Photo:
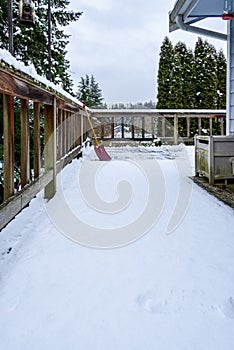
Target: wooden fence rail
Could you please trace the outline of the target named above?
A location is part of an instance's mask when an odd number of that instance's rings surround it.
[[[127,140],[148,141],[156,138],[160,138],[162,142],[168,142],[176,144],[181,141],[186,142],[193,142],[195,134],[220,135],[225,135],[225,130],[226,110],[167,110],[146,109],[140,110],[129,109],[117,110],[103,110],[90,110],[95,129],[99,138],[103,140]]]

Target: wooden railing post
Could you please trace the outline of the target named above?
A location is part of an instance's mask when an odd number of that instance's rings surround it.
[[[174,114],[174,145],[178,145],[178,114]]]
[[[66,152],[67,154],[70,150],[71,140],[71,115],[69,111],[66,111],[67,119],[67,143]]]
[[[152,116],[151,119],[151,125],[152,135],[152,139],[156,138],[155,137],[155,117]]]
[[[146,138],[145,137],[145,118],[143,115],[142,120],[142,139]]]
[[[164,138],[166,135],[166,120],[164,116],[162,116],[162,137]]]
[[[221,134],[223,137],[224,133],[224,119],[225,118],[221,117],[220,122]]]
[[[210,136],[214,135],[213,134],[213,120],[211,115],[209,118],[209,122]]]
[[[124,118],[122,115],[121,120],[121,137],[124,138]]]
[[[134,116],[132,116],[132,131],[131,129],[132,133],[132,139],[136,138],[135,137],[135,128],[134,124],[135,120]]]
[[[21,99],[20,117],[21,123],[21,167],[20,165],[21,173],[21,187],[23,188],[29,182],[30,174],[29,153],[29,120],[28,105],[28,101],[23,99]]]
[[[3,113],[4,135],[4,200],[6,200],[13,195],[14,191],[14,100],[13,96],[5,95],[4,93],[3,98]]]
[[[66,153],[67,132],[66,131],[67,127],[66,120],[66,113],[63,109],[62,114],[63,123],[62,128],[62,143],[63,141],[62,148],[62,155],[63,157]]]
[[[76,115],[77,117],[77,145],[81,145],[83,141],[82,138],[82,115],[77,113]]]
[[[63,128],[62,119],[62,111],[60,108],[58,111],[58,126],[57,128],[58,132],[57,139],[58,137],[57,154],[57,160],[60,160],[62,156],[63,150],[63,146],[62,148],[63,143],[62,138],[62,126]]]
[[[198,117],[198,134],[201,135],[202,129],[202,122],[201,117]]]
[[[46,199],[51,199],[54,195],[56,191],[56,114],[57,110],[56,105],[56,98],[54,98],[53,104],[52,106],[48,105],[45,105],[45,150],[44,154],[45,160],[45,171],[53,170],[53,178],[51,182],[45,187],[45,193],[44,195]]]
[[[113,116],[111,119],[111,138],[114,139],[114,125],[115,119]]]
[[[190,119],[191,121],[190,117],[187,117],[187,138],[190,138]]]
[[[34,102],[34,132],[33,136],[34,150],[34,179],[36,179],[38,178],[40,174],[41,164],[41,155],[40,144],[41,146],[40,137],[40,103],[36,102]]]

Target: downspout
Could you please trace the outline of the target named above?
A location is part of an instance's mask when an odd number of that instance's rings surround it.
[[[186,31],[191,32],[197,34],[213,37],[213,38],[226,41],[227,39],[227,35],[222,33],[217,32],[202,28],[201,28],[184,23],[182,15],[177,15],[175,19],[176,23],[180,29]]]

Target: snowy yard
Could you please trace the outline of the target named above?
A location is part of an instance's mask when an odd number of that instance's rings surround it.
[[[93,150],[82,159],[75,160],[64,169],[58,180],[59,191],[49,203],[45,203],[40,193],[25,210],[0,233],[0,349],[9,350],[74,350],[156,350],[229,350],[234,349],[234,218],[233,210],[209,195],[190,180],[188,176],[193,174],[193,147],[175,146],[158,148],[115,148],[107,149],[114,161],[106,163],[97,162]],[[114,240],[107,241],[113,230]],[[95,182],[91,184],[91,177],[95,172]],[[82,235],[81,229],[87,230],[87,235]],[[85,183],[87,192],[83,193]],[[122,186],[116,187],[120,181]],[[97,193],[92,195],[94,188]],[[157,195],[152,199],[152,193]],[[95,234],[99,237],[96,241]]]

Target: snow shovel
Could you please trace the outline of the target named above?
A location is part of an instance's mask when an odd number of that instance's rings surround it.
[[[95,144],[94,149],[99,160],[104,161],[109,161],[112,159],[106,151],[103,145],[99,145],[99,143],[94,130],[87,108],[87,106],[84,106],[84,107],[88,121],[90,125],[95,142],[96,146]]]

